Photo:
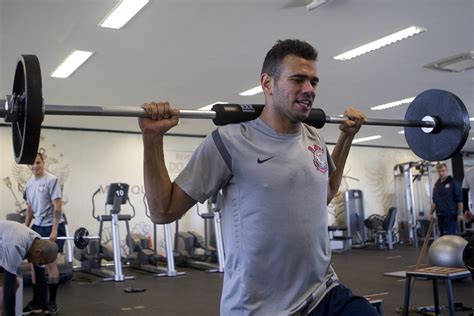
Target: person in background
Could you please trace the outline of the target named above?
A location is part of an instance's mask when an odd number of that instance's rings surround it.
[[[16,291],[18,286],[17,279],[17,275],[21,275],[21,263],[26,259],[36,267],[38,272],[37,279],[45,279],[44,270],[41,266],[52,262],[56,259],[58,250],[55,242],[48,240],[41,240],[39,234],[19,223],[12,221],[0,221],[0,279],[4,279],[0,283],[0,315],[9,316],[15,316],[16,296]]]
[[[26,226],[29,226],[33,220],[32,229],[38,233],[41,237],[48,237],[52,240],[57,242],[59,252],[63,253],[64,240],[57,240],[57,236],[65,236],[64,218],[62,216],[62,195],[60,183],[57,177],[45,171],[45,160],[42,154],[38,153],[34,162],[31,168],[33,176],[27,183],[24,196],[27,203],[27,208],[25,222]],[[33,288],[33,299],[24,307],[23,314],[28,314],[36,311],[42,309],[44,310],[46,305],[47,314],[54,315],[58,314],[58,307],[56,301],[59,279],[59,271],[57,262],[56,260],[46,265],[48,276],[48,284],[45,290],[41,290],[44,286],[37,281],[35,268],[32,272]],[[47,298],[48,287],[49,289],[49,302]]]
[[[464,217],[466,224],[471,224],[474,220],[474,216],[472,210],[472,205],[470,205],[469,200],[474,204],[474,167],[470,167],[464,174],[464,177],[462,186],[463,194]]]
[[[430,222],[433,218],[434,211],[436,214],[440,236],[447,235],[456,235],[458,232],[458,226],[457,222],[463,220],[462,212],[463,210],[463,206],[461,188],[454,178],[448,174],[446,163],[437,163],[436,168],[439,177],[434,186],[433,191],[431,208],[429,214]]]

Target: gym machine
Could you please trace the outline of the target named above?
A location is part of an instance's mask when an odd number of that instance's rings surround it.
[[[210,273],[218,272],[223,273],[225,256],[221,224],[221,201],[222,195],[218,193],[208,199],[207,203],[208,213],[199,213],[199,209],[197,209],[198,214],[204,221],[205,225],[204,234],[204,238],[196,232],[179,232],[179,221],[174,222],[176,226],[175,239],[175,251],[185,258],[182,266],[203,270]],[[200,249],[205,252],[199,255],[196,249]],[[207,223],[211,221],[212,225]],[[213,263],[217,261],[217,264]]]
[[[93,217],[100,222],[99,235],[99,239],[97,243],[90,243],[86,249],[75,252],[75,258],[81,262],[81,271],[101,277],[103,281],[114,281],[118,282],[135,278],[131,276],[126,276],[123,274],[120,241],[119,222],[124,221],[126,225],[127,234],[130,234],[129,222],[135,215],[135,210],[128,197],[128,193],[129,185],[124,183],[112,183],[109,185],[106,202],[106,207],[111,215],[95,215],[95,196],[100,190],[100,188],[94,192],[92,197],[93,211]],[[112,251],[101,244],[104,222],[111,222],[112,234]],[[102,259],[106,259],[109,261],[113,258],[114,271],[104,269],[101,264]],[[133,215],[127,214],[120,214],[122,204],[126,204],[128,201],[133,211]],[[125,258],[122,262],[126,262]]]
[[[153,273],[158,277],[175,277],[187,274],[184,272],[177,272],[175,266],[175,256],[179,256],[172,250],[171,224],[163,224],[167,267],[166,269],[157,265],[161,260],[157,250],[157,224],[153,224],[153,247],[149,243],[149,239],[141,234],[136,234],[132,233],[127,236],[127,243],[130,247],[129,264],[131,268],[142,270],[148,272]],[[149,210],[146,201],[146,196],[144,196],[143,200],[145,208],[145,213],[148,218],[150,218]]]
[[[352,248],[359,248],[364,247],[367,238],[364,224],[365,212],[364,207],[363,192],[360,190],[347,190],[344,195],[344,203],[346,216],[347,234],[351,238],[351,242]]]
[[[418,246],[419,238],[423,239],[429,226],[428,213],[430,209],[432,198],[432,192],[433,186],[436,180],[434,168],[435,164],[427,161],[420,161],[416,162],[409,162],[395,165],[393,171],[396,197],[398,230],[400,242]],[[433,230],[433,238],[436,238],[436,230]]]

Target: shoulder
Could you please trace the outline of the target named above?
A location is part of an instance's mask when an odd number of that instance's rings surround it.
[[[320,144],[325,146],[325,141],[316,128],[305,123],[302,123],[302,133],[307,137],[314,141],[318,142]]]
[[[46,178],[51,179],[57,179],[57,176],[49,172],[45,172],[45,174]]]
[[[229,124],[222,126],[220,126],[212,132],[212,137],[214,138],[217,136],[221,137],[224,140],[231,141],[234,139],[242,137],[246,138],[254,127],[253,121],[248,121],[235,124]]]

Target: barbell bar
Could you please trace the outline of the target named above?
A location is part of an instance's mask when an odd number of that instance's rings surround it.
[[[61,236],[57,237],[57,240],[73,240],[76,247],[80,249],[85,249],[88,245],[90,240],[98,240],[101,238],[98,236],[89,236],[89,233],[87,229],[83,227],[79,227],[75,232],[73,237],[67,236]],[[49,237],[41,237],[42,240],[48,240],[51,238]]]
[[[108,117],[151,117],[143,109],[135,107],[115,106],[110,106],[106,107],[100,106],[83,106],[61,105],[50,105],[46,104],[43,111],[45,115],[85,116],[92,116],[97,117],[101,116]],[[189,119],[211,119],[216,121],[215,124],[220,126],[225,124],[219,122],[225,119],[222,115],[233,113],[239,113],[236,122],[242,122],[240,119],[241,114],[239,108],[246,107],[250,114],[251,119],[255,118],[262,112],[264,104],[252,104],[242,105],[238,104],[216,103],[212,110],[191,110],[179,109],[180,118]],[[433,120],[408,120],[386,119],[368,119],[363,125],[394,126],[403,126],[427,128],[435,128],[437,123]],[[16,101],[13,96],[7,95],[4,101],[5,104],[3,109],[0,108],[0,116],[6,116],[10,109]],[[325,116],[324,123],[340,124],[348,119],[343,117]],[[213,109],[225,107],[224,112]],[[313,112],[322,111],[322,109],[312,109]],[[7,123],[10,118],[6,118]]]
[[[40,140],[41,124],[45,115],[103,116],[112,117],[150,117],[143,109],[136,107],[113,107],[91,106],[47,105],[43,103],[40,65],[36,55],[20,55],[15,72],[12,94],[5,97],[3,110],[0,107],[0,116],[4,117],[6,122],[10,122],[12,126],[12,137],[16,163],[22,164],[32,164],[35,159]],[[445,160],[460,152],[468,137],[470,128],[469,115],[464,104],[457,96],[450,92],[437,89],[431,89],[420,93],[410,104],[403,120],[399,119],[368,119],[363,125],[394,126],[403,126],[405,130],[405,138],[411,150],[422,159],[432,161]],[[191,110],[179,110],[181,118],[200,119],[212,119],[215,125],[219,126],[232,123],[237,123],[254,119],[258,117],[263,109],[263,104],[220,104],[214,105],[211,111]],[[321,108],[313,108],[305,122],[317,128],[322,128],[326,123],[339,124],[344,122],[347,118],[327,116]]]

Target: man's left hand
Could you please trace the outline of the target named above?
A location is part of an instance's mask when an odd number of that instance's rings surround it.
[[[367,116],[364,113],[357,109],[352,107],[350,107],[345,110],[344,114],[348,119],[341,124],[340,123],[339,128],[342,132],[351,136],[355,135],[360,129],[363,123],[367,120]]]
[[[51,241],[56,241],[57,239],[57,234],[58,236],[57,230],[56,232],[53,228],[51,232],[49,239],[50,238]]]

